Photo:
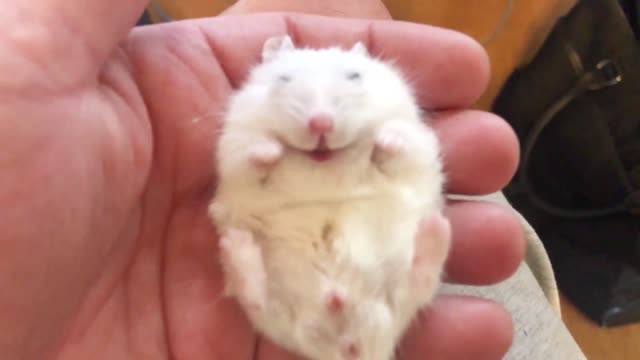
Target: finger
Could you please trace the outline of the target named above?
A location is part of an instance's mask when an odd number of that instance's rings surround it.
[[[454,31],[419,24],[377,20],[334,18],[311,15],[288,15],[272,13],[221,17],[198,22],[218,56],[233,84],[237,85],[245,79],[248,69],[258,63],[263,43],[267,37],[288,33],[297,45],[316,47],[330,45],[348,47],[359,41],[364,42],[375,56],[393,60],[411,81],[423,107],[431,109],[456,108],[470,106],[481,94],[487,85],[489,74],[488,58],[482,47],[469,37]]]
[[[29,28],[32,40],[36,42],[35,46],[53,51],[61,57],[54,60],[63,60],[64,56],[69,57],[70,50],[76,56],[87,56],[98,68],[143,13],[147,0],[115,0],[111,1],[97,0],[48,0],[15,2],[10,0],[2,0],[5,5],[1,8],[13,9],[18,16],[21,23],[16,25],[21,28]],[[67,59],[72,62],[78,59]],[[58,52],[53,49],[62,50]]]
[[[524,232],[520,221],[513,211],[497,204],[483,201],[452,201],[446,209],[445,213],[451,222],[452,240],[452,245],[446,267],[446,280],[452,282],[477,285],[486,285],[502,281],[514,273],[524,257],[525,249]]]
[[[483,360],[498,360],[503,358],[512,343],[513,335],[513,325],[510,315],[500,306],[492,302],[472,297],[452,296],[443,296],[434,300],[431,307],[423,312],[409,331],[399,349],[399,360],[445,359],[450,360],[466,359]]]
[[[235,15],[251,13],[282,11],[313,14],[317,15],[377,19],[390,19],[391,17],[388,10],[381,1],[302,1],[292,0],[244,1],[240,0],[235,2],[220,15]]]
[[[259,342],[258,347],[257,354],[255,357],[256,360],[304,360],[302,357],[285,350],[280,346],[276,345],[271,341],[268,338],[262,337]]]
[[[366,43],[372,54],[394,62],[411,82],[422,107],[429,109],[443,109],[467,107],[475,102],[486,88],[489,77],[488,57],[483,48],[471,38],[461,33],[446,29],[413,23],[394,21],[378,21],[342,22],[331,25],[327,19],[318,17],[291,18],[289,28],[299,42],[313,46],[327,46],[334,43],[340,34],[347,34],[355,28],[367,37],[356,39]]]
[[[477,111],[450,111],[433,114],[432,123],[440,139],[444,160],[444,169],[447,176],[447,191],[459,194],[475,195],[495,192],[503,188],[512,178],[517,168],[519,159],[519,146],[517,137],[511,127],[504,120],[493,114]]]

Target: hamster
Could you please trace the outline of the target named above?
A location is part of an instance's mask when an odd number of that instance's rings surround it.
[[[236,298],[257,331],[286,349],[312,360],[390,360],[396,357],[397,345],[419,310],[430,303],[439,285],[450,242],[449,222],[443,214],[445,180],[438,141],[434,132],[425,121],[409,85],[393,66],[370,55],[362,42],[350,48],[296,48],[288,36],[268,38],[262,50],[262,61],[251,70],[247,80],[230,98],[217,144],[216,157],[218,184],[208,211],[220,237],[220,258],[225,278],[225,295]],[[418,238],[417,232],[422,220],[427,224]]]

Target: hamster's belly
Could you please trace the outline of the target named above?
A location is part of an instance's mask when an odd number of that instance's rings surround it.
[[[394,198],[372,198],[338,203],[291,206],[260,216],[259,228],[253,230],[258,236],[263,253],[267,280],[267,307],[264,312],[252,315],[252,320],[263,331],[274,338],[289,341],[286,345],[302,350],[315,346],[331,349],[339,340],[337,334],[345,327],[365,338],[387,338],[393,342],[406,325],[405,313],[411,313],[419,301],[411,298],[408,283],[414,251],[414,237],[422,212],[416,209],[409,211],[407,205]],[[333,322],[327,311],[326,298],[334,290],[344,295],[346,323]],[[386,352],[385,342],[381,342],[378,352]],[[370,345],[366,351],[375,351]]]
[[[260,216],[259,227],[253,230],[257,233],[269,270],[290,279],[292,270],[298,268],[301,273],[330,274],[339,275],[340,271],[358,273],[360,277],[375,281],[389,275],[384,266],[393,266],[401,270],[407,270],[413,256],[414,238],[418,222],[422,215],[421,209],[410,210],[396,199],[383,199],[377,198],[318,204],[301,204],[297,206],[288,206]],[[298,285],[297,280],[292,280],[293,285]]]

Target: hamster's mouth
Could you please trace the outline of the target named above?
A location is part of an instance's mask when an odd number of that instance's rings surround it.
[[[302,151],[304,154],[313,160],[319,162],[323,162],[328,161],[340,155],[352,147],[353,143],[349,143],[336,147],[328,147],[325,136],[321,135],[318,139],[318,142],[314,149]]]
[[[317,141],[317,144],[311,149],[306,148],[305,150],[302,146],[297,146],[287,141],[281,140],[283,144],[286,144],[287,148],[290,150],[307,157],[314,161],[321,162],[325,162],[333,159],[337,157],[342,153],[350,148],[352,144],[350,143],[343,145],[339,147],[329,147],[326,140],[324,136],[320,136]]]
[[[327,146],[325,136],[320,136],[317,146],[313,149],[305,152],[311,158],[316,161],[322,162],[327,161],[333,158],[335,154],[336,150],[332,150]]]

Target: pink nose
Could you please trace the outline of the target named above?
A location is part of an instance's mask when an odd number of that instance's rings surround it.
[[[331,132],[333,130],[334,124],[332,117],[326,114],[319,114],[313,116],[309,119],[308,126],[309,131],[314,134],[321,135]]]

